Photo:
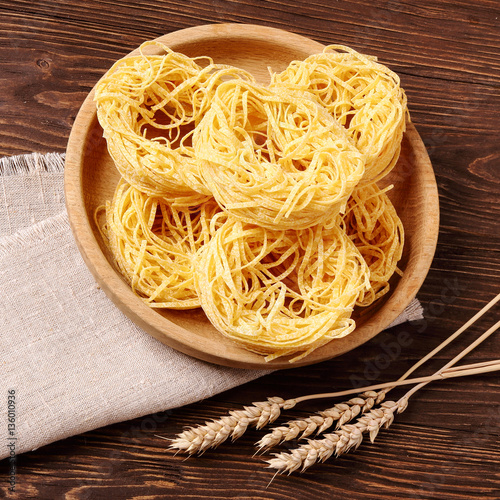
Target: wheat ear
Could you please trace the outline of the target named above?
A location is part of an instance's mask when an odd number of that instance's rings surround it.
[[[268,468],[276,469],[278,473],[291,473],[299,470],[303,471],[318,462],[324,462],[333,455],[338,456],[358,447],[362,443],[364,434],[368,432],[372,443],[382,427],[388,428],[393,421],[395,412],[400,413],[406,409],[407,401],[404,397],[397,402],[387,401],[382,403],[379,408],[374,409],[362,416],[353,424],[345,424],[332,433],[325,434],[322,439],[309,440],[308,443],[294,449],[290,452],[276,453],[273,458],[267,460]]]
[[[301,439],[307,438],[315,432],[317,435],[322,433],[329,428],[336,422],[336,429],[349,422],[357,416],[365,413],[375,405],[380,403],[384,399],[385,395],[382,391],[378,393],[374,391],[366,391],[347,401],[339,403],[328,409],[321,411],[316,414],[306,418],[288,421],[285,425],[273,428],[271,432],[262,437],[256,444],[258,448],[258,452],[263,452],[283,442],[292,440],[296,438]]]
[[[274,422],[279,416],[282,409],[289,409],[296,405],[293,399],[288,401],[278,397],[270,397],[266,401],[253,403],[252,406],[247,406],[240,410],[231,410],[228,415],[201,425],[188,428],[171,441],[170,448],[185,452],[191,455],[196,453],[201,454],[210,448],[215,448],[230,437],[233,441],[242,436],[250,425],[259,429],[270,423]]]

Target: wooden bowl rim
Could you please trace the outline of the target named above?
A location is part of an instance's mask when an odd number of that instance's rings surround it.
[[[230,367],[257,369],[279,369],[300,367],[327,360],[354,349],[374,337],[392,323],[403,311],[415,296],[424,281],[430,267],[436,247],[439,229],[439,205],[436,181],[431,163],[424,145],[414,126],[409,122],[405,135],[411,145],[412,151],[417,152],[422,161],[419,167],[425,194],[424,215],[428,228],[419,247],[420,257],[413,271],[412,279],[405,284],[400,283],[392,292],[382,308],[374,312],[362,332],[356,331],[341,340],[331,342],[294,364],[290,364],[287,359],[278,358],[267,364],[261,356],[236,346],[222,335],[217,339],[196,338],[197,345],[193,345],[193,333],[172,322],[149,307],[136,296],[115,270],[101,250],[91,225],[85,202],[83,187],[85,148],[96,119],[96,110],[94,102],[94,87],[85,100],[75,120],[67,145],[64,181],[66,206],[72,231],[80,252],[87,266],[97,282],[111,300],[137,325],[166,345],[202,360]],[[155,40],[173,48],[178,45],[212,41],[227,37],[233,40],[241,40],[283,44],[300,44],[313,52],[321,51],[324,45],[302,36],[279,29],[248,24],[214,24],[188,28],[159,37]],[[134,49],[128,56],[138,54],[138,49]]]

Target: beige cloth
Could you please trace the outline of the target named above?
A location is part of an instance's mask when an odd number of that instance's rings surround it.
[[[269,372],[225,368],[200,361],[178,352],[162,344],[140,329],[121,313],[97,286],[81,257],[72,236],[64,206],[62,187],[63,155],[33,155],[0,159],[0,354],[0,421],[6,429],[8,390],[14,389],[16,396],[16,454],[21,453],[64,438],[117,422],[131,419],[195,402],[262,376]],[[422,308],[415,300],[400,318],[399,322],[422,317]],[[7,457],[9,438],[5,431],[0,436],[0,459]]]
[[[52,153],[47,155],[35,154],[1,158],[0,163],[0,238],[65,211],[63,183],[64,155]]]

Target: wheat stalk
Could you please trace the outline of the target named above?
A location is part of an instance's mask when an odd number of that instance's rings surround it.
[[[316,414],[306,418],[288,421],[285,425],[273,428],[271,432],[262,437],[256,444],[258,448],[258,452],[263,452],[283,442],[292,440],[296,438],[303,439],[308,437],[315,432],[318,435],[329,429],[336,421],[336,429],[349,422],[357,416],[366,412],[384,399],[385,394],[372,391],[366,391],[345,402],[339,403],[328,409],[321,411]]]
[[[332,433],[325,434],[322,439],[311,439],[305,444],[289,452],[275,453],[273,458],[267,460],[268,468],[276,469],[278,473],[286,473],[290,474],[300,469],[302,473],[308,468],[318,462],[324,462],[333,455],[337,457],[359,447],[363,440],[364,434],[368,433],[372,444],[382,428],[388,428],[394,420],[395,415],[403,412],[407,407],[409,398],[421,387],[417,386],[406,394],[396,402],[390,401],[383,402],[380,406],[363,415],[353,424],[344,424]],[[445,370],[442,372],[451,376],[442,378],[457,377],[500,370],[500,360],[491,361]],[[428,381],[421,384],[422,388]]]
[[[170,448],[185,452],[191,455],[196,453],[201,454],[209,448],[214,448],[231,437],[233,441],[242,436],[249,426],[254,426],[259,429],[270,423],[274,422],[279,416],[282,410],[292,409],[295,405],[298,399],[284,400],[278,397],[271,397],[267,401],[255,403],[240,410],[231,410],[228,415],[201,425],[187,429],[171,440],[162,436],[157,437],[171,441]],[[500,360],[495,360],[450,368],[443,369],[433,375],[408,380],[398,385],[420,383],[407,394],[412,394],[431,381],[486,373],[500,370]],[[386,410],[396,403],[390,402],[384,402],[380,407]],[[375,416],[380,408],[375,408],[368,414],[362,416],[361,419],[368,415]],[[343,431],[351,429],[350,424],[344,424],[338,429]],[[500,321],[495,327],[500,327]]]
[[[256,443],[257,453],[265,451],[283,442],[297,438],[302,439],[309,437],[315,430],[317,435],[321,434],[337,421],[337,429],[357,416],[363,414],[377,404],[384,400],[387,393],[396,387],[411,382],[406,379],[418,368],[450,343],[462,333],[500,300],[499,294],[441,344],[416,363],[396,382],[369,387],[361,394],[356,397],[309,417],[302,419],[292,420],[281,426],[275,428]],[[323,397],[333,397],[332,393],[326,393],[297,398],[296,403],[310,399],[315,399]],[[345,391],[343,395],[360,391],[358,389],[354,391]],[[374,389],[383,389],[374,394]],[[425,380],[419,380],[420,384]],[[339,396],[340,393],[333,393]]]
[[[319,461],[324,461],[334,454],[338,456],[358,447],[362,443],[364,433],[369,433],[372,444],[382,427],[388,428],[394,420],[395,412],[402,413],[407,407],[409,398],[431,381],[437,378],[451,378],[500,369],[500,360],[478,364],[473,368],[466,366],[451,369],[456,363],[486,339],[500,327],[499,321],[446,364],[432,376],[421,382],[411,389],[401,398],[397,402],[387,401],[359,418],[354,424],[347,424],[343,425],[333,433],[325,435],[322,439],[310,440],[306,444],[287,452],[275,454],[273,458],[267,460],[268,467],[276,469],[278,473],[291,473],[299,469],[303,471]]]
[[[305,419],[292,421],[293,425],[282,426],[278,431],[272,432],[259,441],[259,452],[285,440],[292,439],[302,432],[301,438],[309,436],[315,431],[319,434],[338,421],[337,430],[333,433],[324,436],[328,443],[327,450],[335,440],[335,453],[345,452],[361,443],[363,431],[369,431],[372,441],[381,427],[391,425],[395,411],[402,413],[410,396],[430,381],[496,371],[500,369],[500,360],[452,368],[454,364],[478,345],[500,327],[500,321],[448,363],[441,370],[430,376],[411,379],[407,379],[408,375],[452,341],[489,309],[500,300],[500,293],[495,298],[450,337],[417,363],[396,382],[385,383],[354,390],[341,391],[333,393],[316,394],[285,400],[279,397],[272,397],[263,402],[258,402],[241,410],[231,410],[228,415],[201,425],[188,428],[172,440],[159,436],[172,442],[170,448],[190,454],[201,454],[209,448],[214,448],[231,437],[233,441],[241,436],[250,425],[260,429],[280,417],[281,411],[293,408],[297,403],[311,399],[339,397],[363,391],[359,396]],[[418,384],[397,402],[386,402],[373,410],[373,406],[383,400],[388,391],[397,386],[408,384]],[[304,470],[314,463],[311,450],[322,446],[315,443],[324,440],[310,440],[306,446],[306,452],[293,450],[290,454],[296,460],[305,454],[306,467],[301,463]],[[278,454],[272,465],[279,470],[277,459],[288,454]],[[349,420],[362,413],[355,424],[348,424]],[[324,461],[328,453],[317,454]],[[293,471],[286,465],[284,470]],[[372,391],[384,389],[377,394]],[[368,410],[372,411],[363,415]]]
[[[332,393],[315,394],[300,397],[295,400],[297,404],[307,400],[323,398],[331,398],[349,395],[362,391],[367,391],[383,389],[385,394],[397,386],[413,384],[417,379],[407,379],[411,374],[426,362],[447,346],[473,324],[489,310],[500,301],[500,292],[479,311],[444,341],[417,362],[404,374],[397,381],[393,382],[369,386],[362,388],[354,389]],[[453,364],[475,347],[485,339],[479,339],[473,345],[469,346],[469,350],[465,352],[462,356],[451,361],[447,367]],[[490,332],[486,335],[488,336],[493,332]],[[421,378],[419,382],[424,381]]]

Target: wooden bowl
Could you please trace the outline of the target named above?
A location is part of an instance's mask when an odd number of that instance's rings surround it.
[[[94,212],[96,208],[112,198],[119,175],[108,153],[97,118],[93,90],[83,103],[72,129],[67,148],[65,175],[65,194],[70,223],[78,246],[87,265],[98,283],[115,304],[134,322],[160,341],[175,349],[203,360],[231,367],[280,369],[311,364],[329,359],[351,350],[372,338],[389,325],[406,308],[421,286],[430,266],[436,246],[439,222],[439,210],[437,189],[432,167],[423,143],[413,125],[409,124],[403,140],[402,154],[398,165],[386,180],[395,186],[390,195],[405,228],[406,236],[404,255],[400,265],[404,272],[403,278],[394,279],[391,292],[369,308],[356,310],[357,329],[346,337],[332,341],[292,366],[285,357],[266,363],[261,356],[245,350],[220,334],[211,324],[201,310],[159,312],[150,308],[135,295],[110,263],[109,256],[94,222]],[[208,55],[218,63],[226,63],[248,70],[262,83],[268,83],[268,67],[281,72],[292,60],[305,58],[311,54],[322,51],[323,45],[301,36],[276,29],[252,25],[222,24],[200,26],[175,32],[157,39],[174,50],[192,57]]]

